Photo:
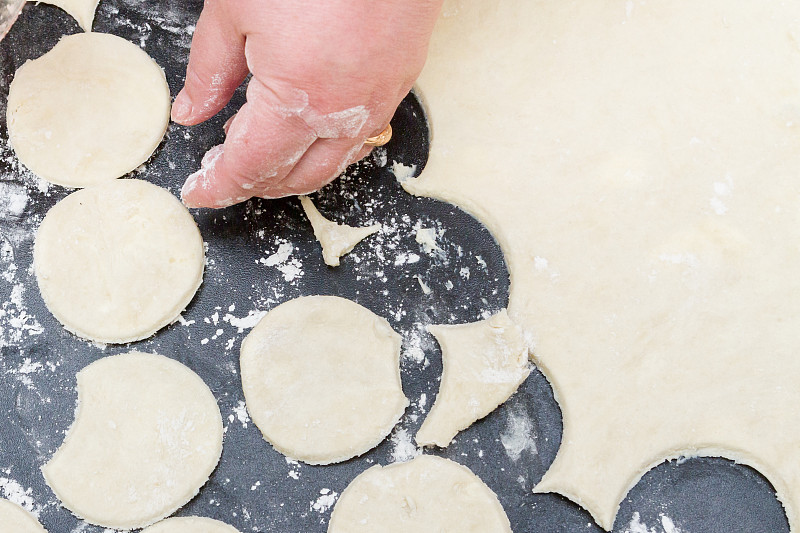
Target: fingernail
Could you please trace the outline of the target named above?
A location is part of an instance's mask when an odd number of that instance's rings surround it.
[[[185,182],[181,190],[181,199],[186,207],[192,208],[201,207],[195,204],[191,199],[192,192],[194,191],[197,186],[197,181],[200,171],[189,176]]]
[[[192,114],[192,104],[185,90],[181,90],[174,100],[171,113],[172,119],[176,122],[181,123],[188,120]]]

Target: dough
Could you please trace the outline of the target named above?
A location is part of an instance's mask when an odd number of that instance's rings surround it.
[[[119,177],[133,170],[147,160],[159,144],[167,128],[170,111],[170,93],[163,71],[147,54],[134,44],[113,35],[98,33],[82,33],[63,37],[53,49],[39,58],[28,62],[18,69],[9,89],[7,116],[9,139],[20,161],[32,171],[48,181],[69,187],[83,187]]]
[[[44,3],[51,4],[59,7],[65,11],[76,20],[84,31],[91,32],[96,10],[100,0],[40,0]]]
[[[327,219],[322,216],[308,197],[299,196],[302,206],[308,218],[312,225],[315,236],[322,246],[324,262],[330,266],[338,266],[340,262],[340,257],[350,252],[356,244],[368,236],[378,232],[381,227],[379,223],[368,227],[353,227],[346,225],[341,225]]]
[[[44,218],[37,233],[34,248],[34,266],[41,294],[48,308],[68,330],[82,337],[102,342],[123,343],[146,338],[175,319],[190,301],[201,283],[204,265],[204,252],[202,239],[193,219],[184,206],[166,190],[141,180],[116,180],[72,193],[53,207]]]
[[[511,533],[510,523],[497,497],[481,480],[466,467],[447,459],[424,455],[405,463],[397,463],[386,467],[375,465],[361,474],[345,489],[334,508],[327,533],[405,533],[409,532],[424,533],[456,532],[461,533]]]
[[[35,517],[18,505],[8,500],[0,498],[0,531],[11,533],[48,533],[40,524]]]
[[[335,296],[308,296],[286,302],[268,312],[242,343],[240,364],[243,388],[248,412],[266,440],[286,456],[312,464],[326,464],[343,461],[366,452],[380,443],[398,422],[409,403],[402,390],[399,363],[401,340],[386,321],[356,303]]]
[[[142,531],[141,533],[240,533],[237,529],[220,521],[204,517],[177,517],[162,521]]]
[[[223,433],[221,415],[214,396],[199,376],[178,362],[160,355],[131,352],[101,359],[87,366],[77,374],[78,404],[75,421],[60,448],[42,469],[45,479],[66,508],[89,523],[115,529],[132,529],[144,527],[169,515],[193,498],[214,469],[221,455]]]
[[[427,328],[438,341],[442,349],[443,367],[440,389],[432,408],[415,438],[419,445],[448,446],[456,434],[477,420],[486,416],[509,398],[529,375],[528,352],[520,328],[514,324],[504,310],[488,319],[470,324],[450,325],[432,325]]]
[[[800,2],[732,2],[728,0],[649,2],[614,0],[490,0],[478,2],[448,0],[420,83],[432,126],[432,154],[420,179],[407,185],[413,192],[454,202],[479,217],[499,240],[508,261],[512,282],[508,314],[533,338],[535,359],[551,381],[564,418],[563,446],[536,491],[558,492],[587,508],[603,528],[611,529],[620,501],[646,470],[665,459],[682,455],[721,455],[755,467],[770,480],[785,506],[792,531],[800,532],[800,426],[796,421],[800,397],[800,236]]]

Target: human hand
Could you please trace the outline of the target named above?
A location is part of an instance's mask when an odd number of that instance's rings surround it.
[[[348,165],[366,156],[371,150],[363,141],[383,130],[420,73],[426,57],[428,42],[443,0],[206,0],[192,43],[185,85],[175,100],[172,110],[173,121],[190,126],[205,121],[223,108],[250,71],[253,75],[247,88],[247,101],[228,124],[225,143],[211,149],[203,159],[201,169],[187,179],[180,195],[188,207],[225,207],[256,196],[270,198],[313,192],[339,176]]]

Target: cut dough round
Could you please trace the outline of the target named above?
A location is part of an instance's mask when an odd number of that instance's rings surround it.
[[[23,533],[48,533],[36,519],[33,515],[18,505],[8,500],[0,498],[0,531],[4,532]]]
[[[402,390],[399,365],[401,340],[386,321],[354,302],[334,296],[312,296],[294,299],[268,312],[243,342],[241,352],[241,375],[248,412],[265,437],[278,451],[290,457],[312,464],[326,464],[342,461],[364,453],[382,441],[398,421],[409,403]]]
[[[165,520],[145,529],[140,533],[240,533],[237,529],[220,521],[204,517],[176,517]]]
[[[466,467],[447,459],[424,455],[406,463],[399,463],[384,467],[376,465],[359,475],[343,492],[333,511],[327,533],[404,533],[410,531],[418,533],[435,533],[446,531],[465,533],[511,533],[510,523],[496,495],[474,474]]]
[[[51,182],[70,187],[82,187],[123,176],[147,160],[163,138],[169,121],[170,105],[170,91],[163,71],[147,54],[134,44],[113,35],[98,33],[82,33],[64,37],[51,51],[19,68],[9,88],[7,116],[10,141],[20,161],[33,172]]]
[[[77,373],[78,405],[75,421],[60,448],[42,469],[45,479],[66,508],[87,522],[109,528],[122,529],[141,528],[164,518],[189,501],[207,480],[220,458],[223,433],[221,415],[214,396],[199,376],[178,362],[160,355],[133,352],[100,359]]]
[[[146,338],[175,319],[190,301],[201,283],[204,265],[203,242],[194,220],[183,205],[167,191],[142,180],[116,180],[72,193],[52,208],[41,223],[34,246],[34,266],[41,294],[48,308],[68,330],[82,337],[102,342],[121,343]]]

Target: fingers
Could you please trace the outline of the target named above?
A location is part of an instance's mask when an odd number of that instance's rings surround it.
[[[244,36],[231,27],[223,13],[224,5],[218,0],[207,1],[199,19],[193,39],[184,87],[177,96],[172,108],[172,118],[175,122],[185,125],[193,125],[204,121],[216,114],[230,99],[236,89],[246,77],[248,70],[244,53]]]
[[[254,78],[247,89],[247,102],[231,121],[224,145],[211,149],[204,159],[202,168],[188,178],[182,191],[182,199],[188,207],[223,207],[243,201],[253,196],[267,196],[273,191],[279,196],[277,185],[282,181],[316,139],[316,135],[301,118],[283,112],[274,94]]]
[[[317,190],[335,179],[342,174],[349,165],[361,159],[370,153],[371,148],[364,146],[362,142],[352,139],[317,139],[281,182],[275,185],[272,190],[267,190],[265,197],[275,197],[270,194],[281,192],[281,196],[301,194],[307,194]]]

